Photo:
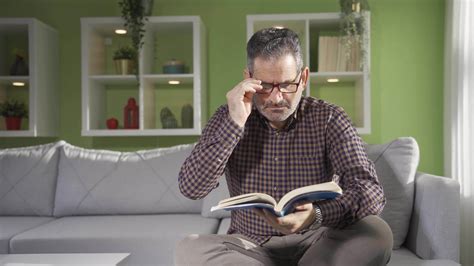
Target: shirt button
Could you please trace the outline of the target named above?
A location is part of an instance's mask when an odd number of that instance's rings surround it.
[[[275,157],[274,160],[277,161],[279,160],[278,157]]]
[[[277,186],[274,186],[274,191],[277,191]]]

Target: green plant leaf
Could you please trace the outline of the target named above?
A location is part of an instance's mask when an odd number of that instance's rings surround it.
[[[8,100],[0,104],[0,115],[6,117],[28,117],[28,109],[25,103],[17,101],[18,100]]]

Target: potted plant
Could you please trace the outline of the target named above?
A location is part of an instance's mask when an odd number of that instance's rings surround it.
[[[7,130],[20,130],[21,126],[21,121],[23,117],[27,118],[28,116],[28,110],[25,104],[15,100],[8,100],[3,103],[0,103],[0,115],[4,117],[5,117],[6,125]]]
[[[135,65],[137,56],[136,50],[132,47],[127,45],[121,47],[116,50],[115,51],[113,57],[115,64],[116,71],[118,74],[125,75],[132,74],[134,70]]]
[[[360,64],[360,68],[363,68],[363,64],[365,64],[369,39],[367,30],[368,26],[367,18],[369,9],[368,0],[339,0],[341,11],[340,30],[341,28],[342,41],[346,49],[346,57],[349,61],[353,60],[352,55],[352,49],[354,49],[356,43],[359,43],[361,56]]]
[[[128,30],[131,36],[132,40],[132,47],[135,51],[138,55],[140,50],[144,43],[143,39],[145,32],[145,23],[147,20],[147,16],[151,15],[151,11],[153,6],[153,0],[119,0],[119,6],[121,10],[122,17],[125,21],[124,25]],[[138,79],[138,70],[137,72],[137,81]]]

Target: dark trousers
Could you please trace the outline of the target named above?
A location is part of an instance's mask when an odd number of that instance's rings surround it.
[[[276,236],[259,246],[252,242],[242,235],[191,235],[182,240],[177,247],[175,257],[176,265],[298,265],[319,265],[323,266],[330,265],[352,266],[361,265],[386,265],[389,261],[393,244],[392,232],[387,224],[377,216],[368,216],[354,224],[343,229],[334,229],[323,227],[313,231],[308,231],[302,234],[292,234],[284,236]]]

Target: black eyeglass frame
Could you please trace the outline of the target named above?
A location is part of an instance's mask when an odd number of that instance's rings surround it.
[[[300,75],[299,81],[296,83],[297,82],[292,82],[274,83],[270,83],[262,82],[261,85],[265,84],[267,85],[271,85],[272,87],[273,88],[269,91],[262,92],[262,90],[257,91],[256,93],[259,94],[271,94],[276,86],[280,92],[281,93],[295,93],[297,92],[302,79],[302,71],[301,71],[296,75]],[[282,85],[280,84],[291,85],[296,85],[296,90],[291,92],[283,91],[282,90],[280,86]],[[253,78],[253,76],[252,72],[249,72],[250,77]]]

